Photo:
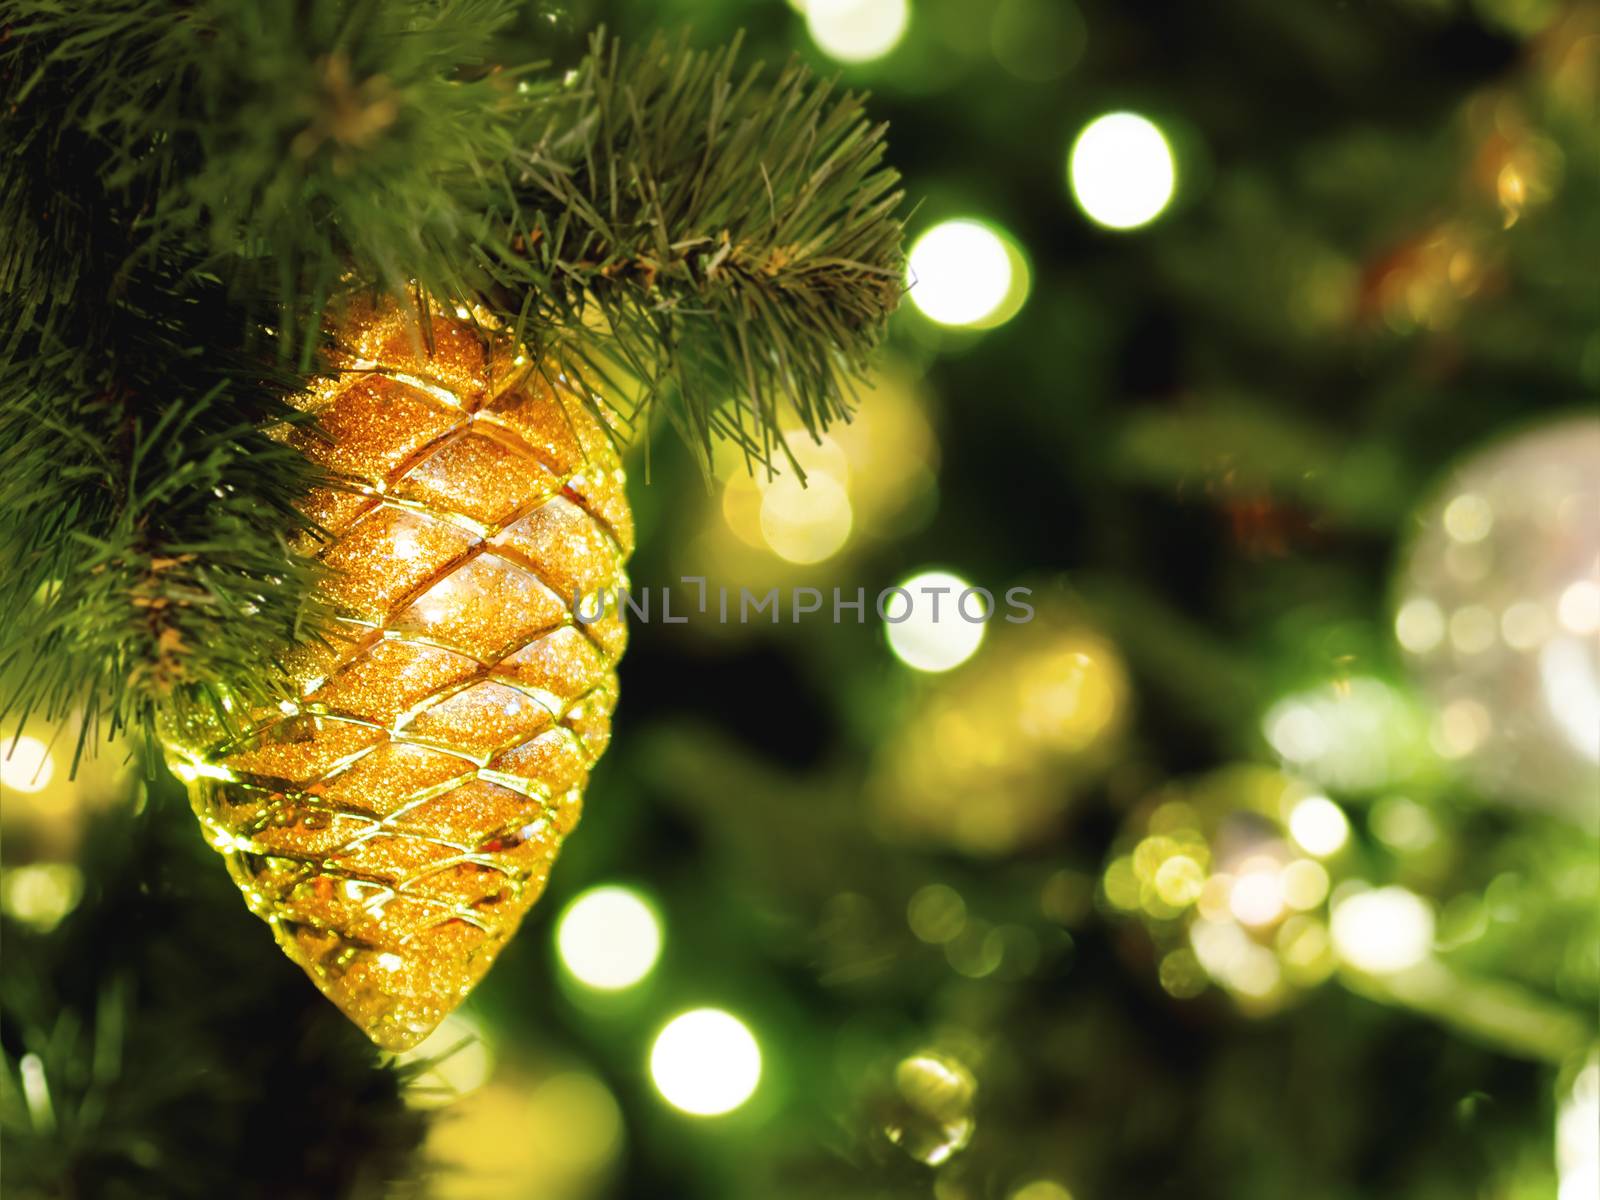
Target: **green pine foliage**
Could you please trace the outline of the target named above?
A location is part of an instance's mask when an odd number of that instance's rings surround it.
[[[900,293],[898,176],[883,165],[883,128],[868,124],[860,101],[792,66],[775,77],[736,65],[736,48],[705,54],[657,41],[631,52],[600,36],[570,71],[536,61],[523,6],[509,1],[305,3],[294,0],[6,0],[0,14],[0,366],[0,605],[10,617],[0,643],[0,666],[26,681],[0,701],[0,717],[83,711],[87,730],[146,727],[176,690],[231,685],[271,696],[282,651],[322,629],[311,568],[288,553],[293,498],[314,480],[308,467],[262,432],[290,415],[282,400],[319,369],[319,352],[343,297],[371,289],[485,309],[616,409],[620,424],[647,433],[659,406],[705,462],[713,439],[731,435],[758,461],[780,450],[785,422],[815,431],[848,414],[845,376],[863,365]]]

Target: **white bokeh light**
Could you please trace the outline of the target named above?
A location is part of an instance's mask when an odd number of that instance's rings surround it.
[[[425,1109],[445,1107],[483,1086],[494,1071],[494,1054],[480,1027],[463,1012],[450,1013],[421,1043],[394,1056],[396,1065],[418,1064],[406,1087],[404,1097],[410,1107]]]
[[[1556,1129],[1556,1156],[1559,1179],[1558,1200],[1591,1200],[1600,1193],[1600,1052],[1593,1052],[1578,1074],[1569,1093],[1559,1106]]]
[[[1391,886],[1349,895],[1335,906],[1332,912],[1330,928],[1333,943],[1340,957],[1353,968],[1374,975],[1392,974],[1415,966],[1426,960],[1431,953],[1435,929],[1434,913],[1425,900],[1403,887]]]
[[[915,241],[907,258],[909,295],[918,309],[935,322],[949,326],[971,326],[984,324],[1006,306],[1016,280],[1012,252],[1000,235],[983,222],[961,218],[934,225]]]
[[[1069,163],[1070,184],[1076,201],[1092,221],[1114,230],[1130,230],[1150,223],[1166,208],[1175,191],[1176,167],[1170,145],[1160,129],[1145,117],[1129,112],[1114,112],[1096,118],[1082,130],[1072,147]]]
[[[1294,840],[1306,851],[1318,857],[1327,857],[1339,851],[1347,842],[1349,835],[1349,823],[1342,809],[1325,796],[1313,795],[1299,801],[1290,813],[1289,830]]]
[[[972,587],[964,579],[946,572],[932,571],[919,574],[897,585],[910,596],[891,596],[886,603],[885,633],[893,654],[909,667],[924,672],[949,671],[974,655],[983,640],[987,623],[966,618],[988,615],[983,596],[973,596],[962,606],[962,595]]]
[[[808,33],[820,50],[834,60],[846,63],[860,63],[880,58],[889,53],[903,38],[910,21],[909,0],[806,0],[804,11]]]
[[[40,791],[49,784],[54,774],[54,762],[47,746],[33,736],[0,737],[0,784],[19,792],[32,793]]]
[[[635,985],[651,971],[659,956],[662,938],[659,919],[651,905],[632,889],[611,885],[589,889],[574,899],[561,914],[556,931],[557,948],[563,963],[572,975],[587,986],[602,990],[615,990]]]
[[[730,1013],[705,1007],[678,1015],[661,1030],[651,1050],[650,1073],[661,1095],[676,1108],[693,1115],[712,1116],[729,1112],[743,1104],[754,1092],[761,1075],[761,1056],[759,1046],[748,1028]]]

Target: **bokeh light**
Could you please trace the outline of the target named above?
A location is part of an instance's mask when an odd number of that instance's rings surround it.
[[[1435,927],[1434,913],[1425,900],[1403,887],[1391,886],[1348,894],[1333,906],[1330,925],[1333,944],[1341,959],[1357,970],[1376,975],[1393,974],[1415,966],[1426,960],[1431,953]]]
[[[1050,833],[1082,784],[1111,764],[1115,737],[1128,715],[1128,680],[1116,647],[1085,627],[1069,607],[1046,602],[1033,621],[1012,624],[1000,618],[984,643],[982,654],[967,667],[933,680],[898,733],[881,744],[868,790],[876,820],[885,837],[941,844],[975,855],[1005,854]]]
[[[846,545],[854,526],[855,513],[850,494],[852,475],[849,457],[831,433],[814,437],[802,430],[786,430],[788,455],[776,454],[770,471],[764,466],[747,464],[742,457],[725,451],[723,472],[722,514],[730,530],[749,547],[769,550],[784,561],[807,566],[831,558]],[[790,455],[806,476],[803,484],[788,459]]]
[[[1428,761],[1426,723],[1411,698],[1384,680],[1358,675],[1285,697],[1267,710],[1261,725],[1267,741],[1285,762],[1316,782],[1331,788],[1364,789],[1383,786],[1412,776]]]
[[[35,793],[44,789],[54,776],[55,768],[53,757],[45,743],[30,735],[0,738],[0,783],[6,788],[25,793]]]
[[[1556,1132],[1556,1158],[1559,1177],[1558,1200],[1591,1200],[1600,1193],[1600,1052],[1594,1052],[1577,1075],[1568,1094],[1564,1097],[1558,1109]]]
[[[804,9],[807,30],[813,41],[822,52],[837,61],[845,63],[859,63],[881,58],[894,49],[905,35],[910,19],[910,0],[805,0]]]
[[[1298,801],[1289,815],[1289,831],[1294,840],[1306,851],[1319,857],[1329,857],[1344,847],[1349,838],[1349,822],[1341,808],[1325,796],[1313,795]]]
[[[575,1062],[545,1059],[537,1038],[525,1038],[516,1056],[509,1056],[487,1084],[456,1101],[437,1119],[429,1121],[423,1153],[427,1160],[450,1168],[431,1171],[426,1191],[431,1200],[484,1200],[488,1196],[525,1200],[580,1200],[610,1192],[604,1181],[615,1168],[626,1136],[617,1099],[593,1072]]]
[[[1011,1193],[1010,1200],[1074,1200],[1072,1193],[1064,1186],[1053,1180],[1039,1179],[1023,1184]]]
[[[617,990],[637,984],[652,970],[659,956],[662,940],[661,925],[653,906],[634,890],[623,886],[609,885],[589,889],[571,901],[560,916],[555,933],[558,950],[564,966],[579,982],[598,990]]]
[[[408,1081],[405,1091],[406,1102],[412,1107],[425,1109],[445,1107],[481,1088],[490,1078],[494,1069],[494,1054],[479,1025],[460,1010],[450,1014],[421,1043],[394,1056],[397,1065],[420,1065],[420,1070]]]
[[[602,1081],[587,1071],[567,1070],[545,1078],[534,1087],[529,1102],[529,1115],[535,1128],[548,1131],[539,1150],[540,1179],[563,1178],[583,1178],[597,1172],[615,1157],[625,1135],[622,1115],[614,1097]]]
[[[938,1167],[967,1146],[975,1129],[974,1110],[977,1086],[966,1066],[948,1055],[926,1052],[907,1057],[897,1064],[894,1074],[894,1095],[884,1127],[885,1136],[918,1162]]]
[[[1087,45],[1087,24],[1074,0],[999,0],[994,5],[990,25],[991,48],[999,65],[1008,73],[1027,82],[1044,82],[1064,76],[1080,59]]]
[[[69,863],[30,863],[0,869],[0,909],[9,917],[40,932],[49,932],[76,907],[83,894],[83,876],[80,867]]]
[[[909,900],[907,907],[907,923],[916,937],[929,944],[945,944],[959,936],[967,923],[967,914],[964,899],[952,888],[943,884],[931,884],[918,889]]]
[[[936,570],[915,575],[898,585],[910,597],[892,596],[887,603],[886,635],[893,654],[912,669],[933,673],[951,670],[972,657],[984,639],[986,622],[963,617],[959,600],[972,586],[956,575]],[[982,597],[975,597],[966,603],[967,614],[976,617],[982,609]]]
[[[820,562],[836,554],[847,543],[853,524],[853,511],[845,485],[829,475],[818,473],[808,475],[804,485],[792,473],[775,479],[765,488],[760,501],[759,522],[763,539],[775,554],[792,563],[809,564]]]
[[[941,222],[923,233],[913,244],[907,259],[907,279],[913,304],[930,319],[945,326],[989,328],[1004,322],[1021,309],[1031,285],[1028,265],[1013,241],[988,223],[966,218]]]
[[[709,1007],[682,1013],[664,1026],[653,1044],[650,1061],[651,1075],[660,1093],[673,1106],[694,1116],[718,1116],[736,1109],[752,1096],[760,1079],[762,1063],[758,1042],[744,1023],[727,1012]]]
[[[1113,112],[1094,119],[1082,130],[1073,145],[1068,165],[1073,196],[1086,215],[1096,223],[1113,230],[1130,230],[1149,224],[1168,207],[1176,187],[1176,167],[1171,148],[1162,131],[1147,118],[1131,112]]]

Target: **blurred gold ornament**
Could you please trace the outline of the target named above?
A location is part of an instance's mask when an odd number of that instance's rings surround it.
[[[1007,854],[1050,831],[1083,779],[1105,765],[1108,747],[1125,719],[1127,681],[1119,654],[1102,638],[1048,605],[1029,623],[992,622],[983,651],[939,680],[880,754],[870,793],[884,831],[905,840],[942,843],[978,855]]]
[[[596,593],[622,586],[633,534],[621,467],[603,426],[560,374],[544,370],[466,311],[431,314],[426,337],[414,312],[393,305],[352,312],[339,338],[338,374],[296,400],[318,420],[282,434],[311,459],[349,482],[309,493],[301,508],[332,536],[300,547],[331,569],[323,593],[340,615],[334,642],[290,657],[301,700],[263,711],[185,711],[167,732],[168,755],[214,848],[223,854],[252,911],[268,922],[285,953],[377,1044],[397,1051],[418,1044],[472,990],[541,892],[562,840],[577,820],[588,772],[607,744],[626,629],[614,605],[593,621]]]

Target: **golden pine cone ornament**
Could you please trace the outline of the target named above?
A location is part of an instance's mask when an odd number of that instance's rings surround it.
[[[424,340],[416,312],[391,305],[354,312],[339,338],[338,375],[297,399],[317,420],[284,435],[310,458],[350,482],[308,494],[302,507],[332,538],[305,546],[331,570],[323,591],[340,616],[332,647],[298,651],[291,665],[302,699],[263,712],[184,713],[168,733],[168,761],[188,785],[195,812],[253,911],[268,922],[281,948],[377,1044],[396,1051],[420,1042],[471,991],[541,893],[563,838],[577,821],[589,771],[607,744],[626,629],[614,603],[595,621],[597,593],[623,587],[633,531],[622,469],[605,430],[580,397],[505,341],[460,318],[431,313],[431,337]]]

